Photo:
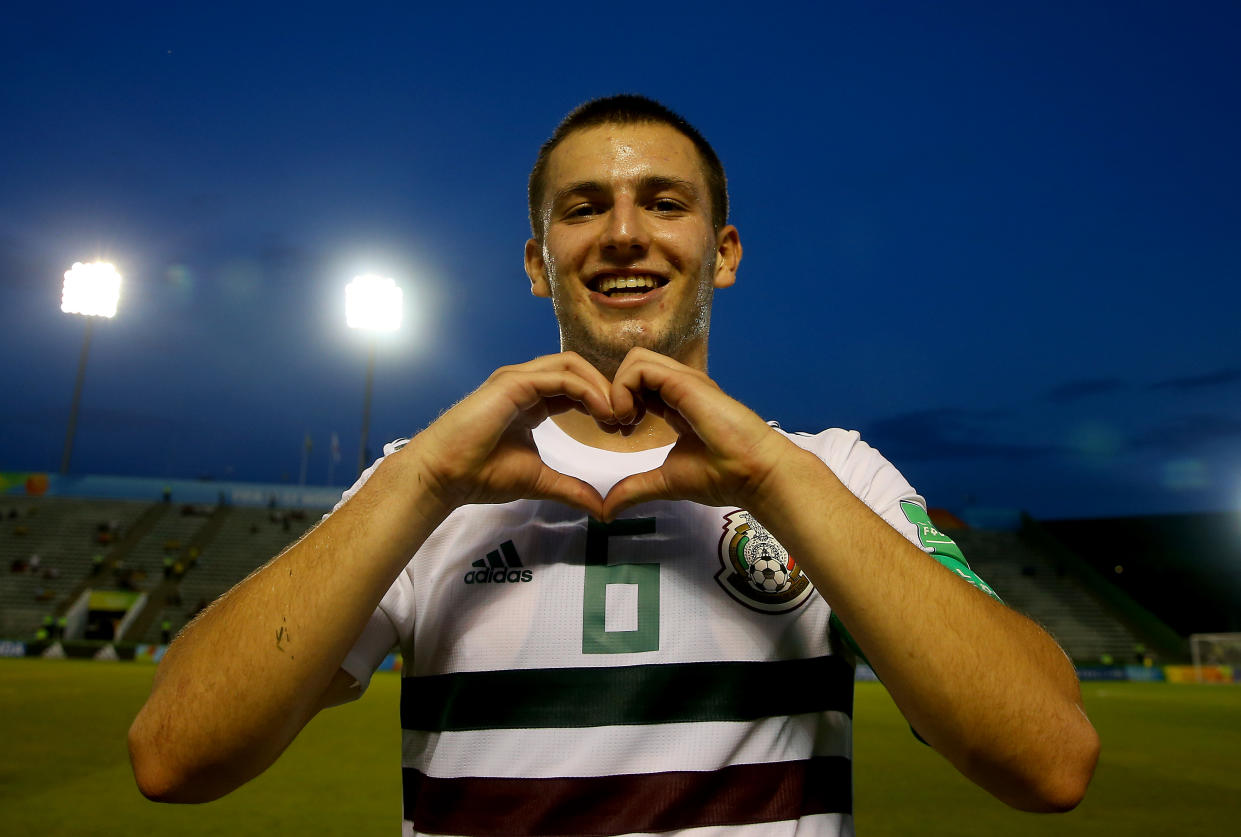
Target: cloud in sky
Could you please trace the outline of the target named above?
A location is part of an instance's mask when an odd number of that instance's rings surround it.
[[[1007,416],[1007,411],[992,409],[967,409],[951,407],[916,411],[899,414],[870,423],[864,434],[894,461],[949,459],[979,459],[1026,460],[1067,452],[1062,446],[991,440],[986,427]]]
[[[1004,461],[1024,461],[1062,455],[1078,461],[1083,455],[1092,460],[1102,457],[1109,460],[1125,454],[1202,455],[1208,446],[1241,444],[1241,418],[1227,413],[1195,413],[1173,417],[1142,430],[1128,429],[1110,422],[1099,420],[1078,424],[1063,442],[1023,441],[1013,422],[1020,418],[1011,411],[996,409],[968,409],[952,407],[906,412],[873,421],[864,428],[864,436],[895,462],[955,459]]]
[[[1170,452],[1181,452],[1200,449],[1204,446],[1220,442],[1241,441],[1241,418],[1230,415],[1198,413],[1177,417],[1135,437],[1131,444],[1137,448]]]
[[[1165,379],[1152,384],[1150,389],[1159,390],[1174,390],[1181,391],[1201,389],[1226,385],[1241,381],[1241,367],[1229,367],[1214,372],[1195,375],[1181,376]]]
[[[1072,404],[1092,397],[1122,392],[1131,386],[1130,382],[1117,377],[1098,377],[1070,380],[1052,387],[1044,395],[1048,402],[1058,405]],[[1207,373],[1176,376],[1162,379],[1146,385],[1149,390],[1193,391],[1225,386],[1241,381],[1241,367],[1228,367]]]
[[[1071,381],[1055,386],[1046,393],[1047,400],[1055,404],[1066,404],[1075,402],[1086,398],[1115,392],[1126,388],[1128,383],[1118,378],[1085,378]]]

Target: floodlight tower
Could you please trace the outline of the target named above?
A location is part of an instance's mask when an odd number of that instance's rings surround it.
[[[358,469],[359,475],[367,466],[367,448],[377,337],[379,333],[396,331],[400,326],[402,315],[402,291],[391,278],[374,275],[362,275],[354,278],[346,287],[346,321],[348,326],[368,332],[368,353]]]
[[[70,464],[84,377],[95,317],[115,317],[119,299],[122,277],[111,263],[99,262],[84,264],[76,261],[64,275],[61,310],[66,313],[84,315],[86,320],[84,339],[78,366],[68,426],[62,456],[60,471],[62,475],[68,473]]]

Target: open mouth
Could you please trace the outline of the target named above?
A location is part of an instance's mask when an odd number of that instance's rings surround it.
[[[626,296],[640,296],[667,284],[668,280],[662,277],[647,274],[622,276],[607,274],[601,274],[590,281],[588,285],[592,291],[604,294],[610,298],[614,298]]]

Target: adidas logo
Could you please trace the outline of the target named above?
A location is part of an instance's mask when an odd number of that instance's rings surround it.
[[[485,559],[475,560],[472,565],[475,569],[466,573],[464,577],[465,584],[508,583],[530,582],[532,578],[532,571],[523,567],[521,560],[511,540],[503,543],[498,550],[494,550],[488,553]]]

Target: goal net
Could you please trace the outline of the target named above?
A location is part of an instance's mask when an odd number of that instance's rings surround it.
[[[1210,634],[1191,634],[1190,645],[1195,678],[1199,682],[1213,678],[1204,674],[1207,668],[1225,666],[1241,670],[1241,633],[1212,633]]]

